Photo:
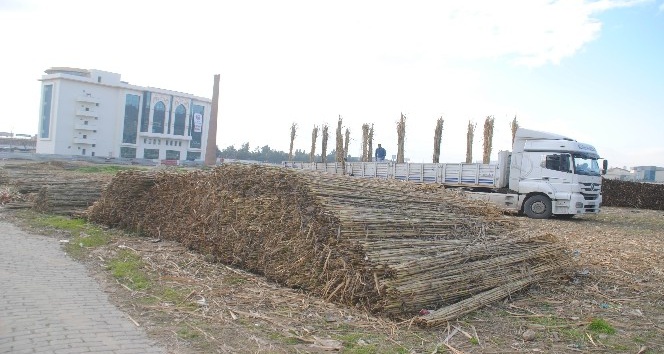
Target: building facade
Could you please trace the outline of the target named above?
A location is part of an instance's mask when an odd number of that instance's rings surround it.
[[[664,168],[656,166],[637,166],[633,168],[636,181],[646,182],[659,183],[664,183]]]
[[[49,68],[41,78],[41,101],[36,153],[149,159],[154,160],[187,160],[204,161],[206,148],[211,107],[211,100],[179,92],[148,87],[133,86],[121,80],[120,74],[102,71],[72,68]]]

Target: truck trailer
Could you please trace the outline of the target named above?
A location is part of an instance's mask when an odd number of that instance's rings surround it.
[[[561,218],[569,218],[580,214],[599,213],[602,200],[601,190],[602,174],[606,173],[608,162],[604,160],[601,170],[599,163],[600,157],[594,147],[567,137],[551,133],[519,128],[516,133],[512,151],[499,151],[497,163],[484,164],[480,163],[405,163],[383,162],[345,162],[345,169],[338,163],[318,163],[284,162],[284,167],[312,170],[338,174],[345,173],[354,177],[392,179],[425,183],[437,183],[449,188],[462,188],[470,198],[488,201],[502,208],[526,214],[530,218],[544,219],[554,216]]]

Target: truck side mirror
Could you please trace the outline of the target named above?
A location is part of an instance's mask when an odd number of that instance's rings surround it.
[[[604,159],[606,160],[603,160],[603,166],[602,173],[604,176],[607,172],[608,166],[608,160]]]

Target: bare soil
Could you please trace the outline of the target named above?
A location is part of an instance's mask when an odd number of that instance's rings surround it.
[[[332,304],[296,289],[285,288],[267,281],[263,278],[210,260],[173,242],[146,238],[108,230],[108,244],[86,249],[79,257],[100,282],[112,301],[172,353],[310,353],[339,351],[345,353],[488,353],[533,352],[560,353],[585,352],[620,353],[664,353],[664,211],[605,207],[599,215],[587,215],[569,219],[534,220],[511,215],[522,227],[535,233],[550,233],[566,244],[574,260],[570,276],[541,283],[439,328],[427,329],[416,328],[410,320],[400,322],[374,316],[361,309]],[[130,280],[114,277],[109,264],[120,255],[128,252],[141,258],[140,269],[150,285],[137,291]],[[32,226],[30,213],[5,213],[1,216],[36,232],[67,238],[78,236]]]

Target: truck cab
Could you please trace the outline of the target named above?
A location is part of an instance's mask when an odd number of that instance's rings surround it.
[[[517,130],[509,165],[509,189],[518,194],[518,209],[532,218],[547,218],[553,215],[560,217],[571,217],[578,214],[598,213],[602,201],[601,190],[602,172],[598,161],[600,157],[594,147],[561,135],[519,128]]]

